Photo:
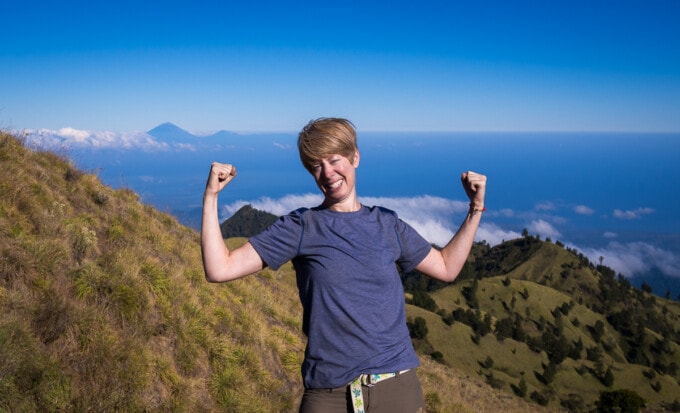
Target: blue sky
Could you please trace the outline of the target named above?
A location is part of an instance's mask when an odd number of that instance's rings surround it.
[[[677,0],[637,1],[568,1],[316,2],[252,1],[246,2],[38,1],[26,0],[3,3],[3,37],[0,41],[0,127],[13,129],[64,128],[105,131],[147,130],[167,120],[197,133],[224,129],[236,131],[296,131],[312,117],[343,116],[352,119],[360,130],[407,131],[680,131],[680,4]]]

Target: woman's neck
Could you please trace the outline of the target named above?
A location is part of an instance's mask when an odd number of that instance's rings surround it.
[[[328,209],[338,212],[355,212],[361,210],[361,204],[356,197],[350,197],[352,198],[341,201],[329,203],[326,199],[322,205]]]

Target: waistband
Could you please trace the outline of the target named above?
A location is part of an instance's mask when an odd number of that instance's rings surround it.
[[[363,374],[358,377],[349,384],[350,395],[352,402],[354,413],[364,413],[364,407],[362,385],[371,387],[382,381],[389,379],[408,372],[411,369],[408,369],[397,372],[377,374]]]

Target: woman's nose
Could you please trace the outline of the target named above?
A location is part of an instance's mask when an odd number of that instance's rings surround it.
[[[331,167],[327,166],[323,166],[322,169],[322,176],[326,178],[327,178],[331,177],[334,173],[334,172]]]

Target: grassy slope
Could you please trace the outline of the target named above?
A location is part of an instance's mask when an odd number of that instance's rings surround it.
[[[275,282],[280,275],[265,271],[255,277],[227,285],[212,285],[204,282],[197,233],[178,224],[175,219],[140,203],[137,195],[128,190],[114,190],[101,184],[96,176],[79,172],[55,154],[28,151],[16,139],[2,134],[0,144],[0,313],[0,410],[39,411],[218,411],[283,411],[293,409],[299,397],[298,366],[303,340],[299,330],[298,306],[291,284]]]
[[[292,268],[288,264],[276,272],[268,270],[226,285],[207,284],[203,279],[198,234],[178,223],[174,218],[140,203],[137,195],[128,189],[114,190],[102,184],[96,176],[79,171],[58,155],[26,149],[18,138],[0,132],[0,323],[0,411],[184,411],[273,412],[296,411],[302,389],[298,373],[305,341],[300,329],[300,310]],[[547,411],[535,405],[491,388],[461,367],[448,368],[424,358],[420,374],[431,412]],[[238,245],[244,239],[229,239],[230,246]]]

